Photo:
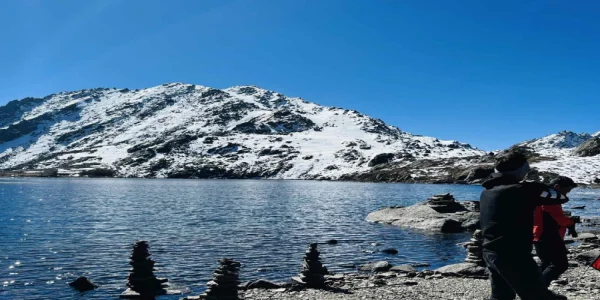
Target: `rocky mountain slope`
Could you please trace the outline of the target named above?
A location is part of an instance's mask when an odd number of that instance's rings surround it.
[[[240,86],[222,90],[190,84],[174,83],[141,90],[111,89],[104,88],[60,93],[41,98],[28,98],[11,102],[0,108],[0,169],[5,174],[36,174],[37,170],[55,170],[53,175],[182,178],[257,178],[308,179],[338,179],[351,174],[363,173],[379,165],[424,159],[441,160],[454,160],[467,157],[480,157],[486,153],[467,144],[411,134],[355,111],[332,107],[326,107],[252,86]]]
[[[12,101],[0,108],[0,175],[9,176],[115,176],[122,177],[319,179],[396,182],[480,183],[493,172],[494,153],[487,153],[467,144],[411,134],[355,111],[323,106],[253,86],[239,86],[222,90],[190,84],[172,83],[141,90],[99,88]],[[528,152],[535,170],[529,175],[536,180],[548,180],[557,174],[570,176],[580,183],[600,183],[600,132],[593,134],[564,132],[520,143],[510,148]]]
[[[505,150],[474,157],[460,157],[437,159],[422,158],[418,159],[406,159],[375,167],[364,172],[343,176],[344,179],[364,181],[407,182],[462,183],[480,183],[488,177],[494,170],[495,156],[514,150],[524,152],[529,158],[532,168],[528,179],[547,182],[558,175],[564,175],[573,178],[576,182],[584,184],[600,184],[600,138],[598,133],[593,135],[586,133],[579,134],[567,131],[562,132],[519,143]]]

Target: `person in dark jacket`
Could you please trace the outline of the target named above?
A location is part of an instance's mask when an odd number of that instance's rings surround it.
[[[575,222],[569,217],[565,216],[561,205],[543,205],[536,208],[535,212],[533,232],[534,234],[534,245],[538,256],[542,262],[541,268],[542,274],[542,281],[548,287],[552,281],[558,279],[568,268],[567,250],[564,241],[564,237],[568,227],[574,226]],[[565,196],[578,185],[572,179],[564,176],[561,176],[551,181],[549,186],[560,193]]]
[[[491,300],[502,300],[515,299],[517,294],[523,300],[567,299],[565,297],[551,293],[541,280],[541,273],[532,256],[534,213],[536,207],[542,205],[562,204],[569,200],[566,196],[557,194],[553,198],[548,187],[542,183],[522,182],[530,169],[528,161],[522,153],[513,152],[498,158],[496,165],[496,173],[492,174],[492,178],[483,183],[483,189],[480,200],[480,220],[484,240],[483,247],[483,253],[484,259],[490,272],[491,286]]]

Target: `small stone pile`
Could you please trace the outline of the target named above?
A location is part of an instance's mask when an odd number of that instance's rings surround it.
[[[133,248],[130,264],[132,268],[129,276],[127,286],[130,288],[124,292],[119,298],[132,299],[153,299],[155,296],[167,294],[166,288],[168,279],[162,279],[155,277],[153,272],[155,263],[150,257],[151,255],[148,250],[149,248],[147,241],[137,241]]]
[[[214,300],[235,300],[239,299],[238,295],[239,275],[240,263],[228,258],[224,258],[219,261],[220,265],[213,274],[213,280],[207,283],[208,287],[204,294],[200,295],[199,299]]]
[[[317,249],[317,243],[309,244],[309,248],[306,252],[304,259],[300,276],[292,278],[295,282],[300,284],[309,288],[325,288],[325,280],[324,275],[328,274],[327,270],[322,264],[319,259],[320,254]]]
[[[483,241],[482,230],[476,230],[473,235],[470,242],[465,244],[467,251],[467,257],[464,262],[474,263],[480,266],[485,266],[485,263],[483,259],[483,247],[482,249]]]
[[[452,212],[456,211],[458,204],[455,199],[454,196],[449,193],[445,194],[441,194],[435,195],[428,199],[427,203],[430,207],[438,212],[442,213],[447,212]]]

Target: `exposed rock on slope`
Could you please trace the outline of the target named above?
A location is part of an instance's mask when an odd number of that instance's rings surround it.
[[[582,157],[588,157],[593,156],[600,155],[600,137],[593,137],[586,141],[576,148],[573,152],[574,155]]]

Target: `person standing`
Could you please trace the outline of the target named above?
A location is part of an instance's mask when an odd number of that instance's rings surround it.
[[[492,174],[492,178],[483,183],[484,189],[481,194],[480,203],[480,221],[484,240],[483,247],[484,260],[490,272],[491,286],[491,300],[513,300],[517,295],[523,300],[566,299],[566,297],[555,294],[548,290],[541,279],[541,273],[531,254],[533,239],[534,211],[537,206],[541,205],[562,204],[569,200],[563,194],[556,197],[549,197],[550,192],[547,186],[541,183],[523,182],[530,168],[528,161],[522,153],[512,152],[498,158],[495,167],[496,173]]]
[[[533,231],[534,235],[534,245],[537,254],[541,261],[542,280],[545,286],[549,286],[552,281],[558,279],[568,268],[567,250],[564,241],[564,237],[567,229],[576,223],[569,217],[565,216],[561,205],[543,205],[536,208],[535,214]],[[570,177],[560,176],[550,182],[550,187],[565,196],[573,189],[578,186]]]

